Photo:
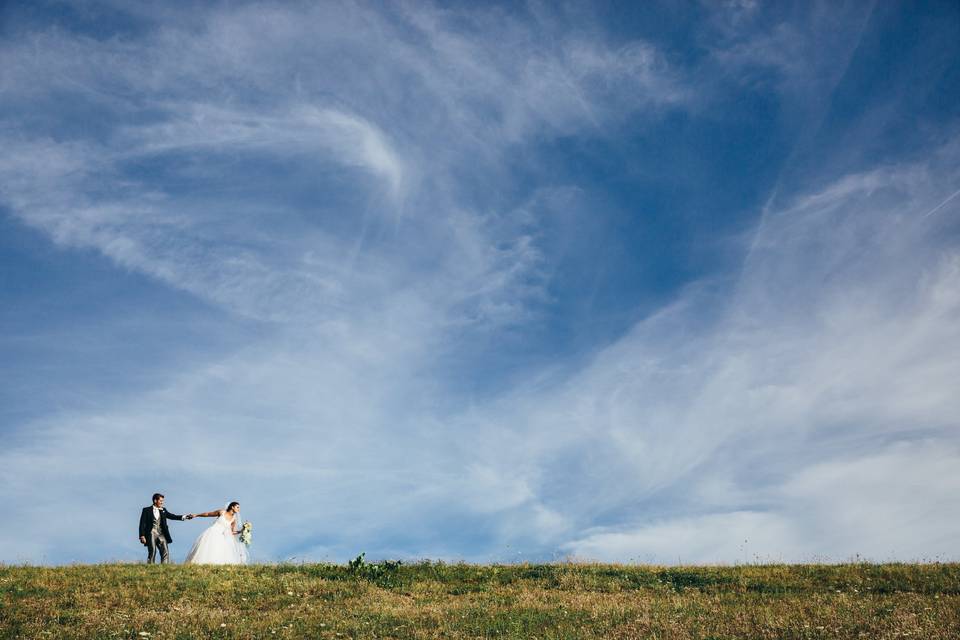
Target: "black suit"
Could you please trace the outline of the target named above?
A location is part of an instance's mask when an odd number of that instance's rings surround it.
[[[161,554],[161,563],[166,563],[169,559],[168,544],[173,543],[167,524],[168,519],[184,521],[184,516],[174,514],[161,507],[159,511],[159,536],[155,532],[154,525],[155,521],[153,511],[154,507],[152,505],[142,509],[139,526],[139,535],[145,539],[148,552],[148,563],[155,562],[156,551],[159,547]]]

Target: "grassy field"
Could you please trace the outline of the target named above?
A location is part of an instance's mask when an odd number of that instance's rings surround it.
[[[0,566],[0,637],[7,638],[549,638],[876,638],[960,639],[960,564],[749,565],[726,567],[673,567],[572,564],[486,566],[421,562],[405,566],[394,563],[343,565],[261,565],[223,568],[188,566],[94,565],[53,568]]]

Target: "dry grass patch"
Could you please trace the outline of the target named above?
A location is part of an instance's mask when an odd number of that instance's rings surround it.
[[[960,638],[960,565],[834,565],[706,567],[680,568],[582,564],[487,566],[427,563],[367,565],[352,569],[336,565],[265,565],[226,568],[182,566],[104,565],[53,568],[0,567],[0,638],[305,638],[514,638],[518,639],[643,638],[716,640],[722,638]]]

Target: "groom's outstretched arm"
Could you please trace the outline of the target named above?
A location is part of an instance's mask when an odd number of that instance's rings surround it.
[[[170,519],[182,521],[185,519],[184,516],[180,515],[174,514],[168,510],[165,513],[167,519]]]

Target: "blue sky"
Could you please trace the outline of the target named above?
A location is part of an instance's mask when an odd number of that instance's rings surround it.
[[[0,11],[0,500],[0,561],[45,563],[141,559],[133,521],[153,491],[162,491],[174,512],[204,511],[237,499],[257,529],[255,560],[343,560],[358,555],[484,562],[573,558],[656,563],[958,558],[960,471],[960,10],[956,3],[765,3],[742,0],[711,3],[188,3],[52,2],[6,3]],[[174,524],[174,558],[181,559],[202,525]]]

